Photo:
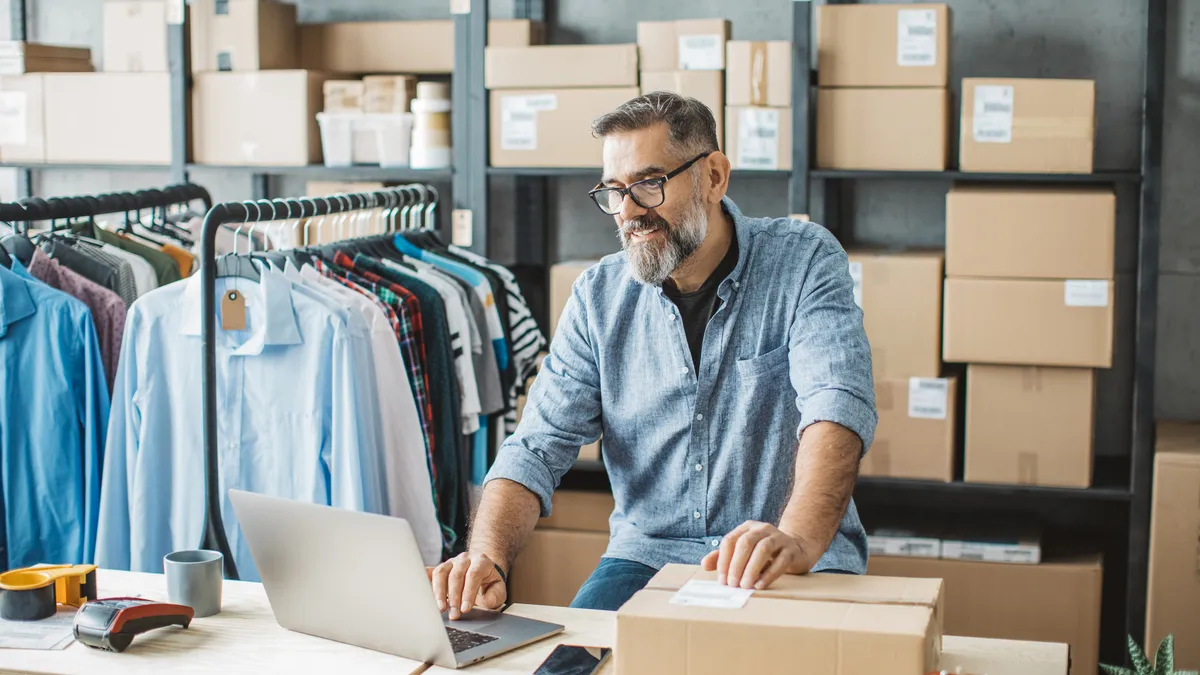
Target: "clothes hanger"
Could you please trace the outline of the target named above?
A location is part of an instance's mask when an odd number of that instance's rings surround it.
[[[269,236],[269,223],[274,223],[278,219],[276,203],[273,200],[261,199],[256,201],[256,204],[264,204],[270,207],[271,213],[268,225],[264,226],[264,231],[263,240],[264,250],[259,253],[259,258],[265,260],[281,271],[286,262],[286,257],[277,251],[270,248],[271,242]],[[274,247],[278,248],[277,242]]]
[[[246,219],[235,229],[234,252],[223,256],[216,261],[216,278],[226,278],[233,277],[246,279],[256,282],[261,282],[261,275],[253,260],[247,257],[240,255],[238,251],[241,233],[244,225],[250,221],[251,215],[249,210],[250,206],[254,206],[256,214],[260,216],[258,206],[252,202],[241,202],[246,211]]]
[[[17,228],[15,224],[12,226],[13,232],[0,240],[7,253],[27,267],[31,264],[36,247],[28,235],[28,221],[18,221],[25,223],[25,227],[21,229]],[[19,203],[23,210],[29,215],[29,207],[23,203]],[[11,267],[11,258],[8,266]]]

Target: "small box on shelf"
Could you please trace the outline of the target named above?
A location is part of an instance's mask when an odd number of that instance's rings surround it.
[[[637,87],[604,88],[499,90],[490,91],[490,158],[492,166],[511,167],[594,167],[598,169],[602,164],[602,140],[593,137],[590,130],[592,121],[638,95]]]
[[[946,169],[949,150],[950,103],[948,90],[939,88],[820,88],[817,94],[817,140],[816,163],[819,168],[854,170],[941,171]]]
[[[819,6],[817,12],[818,47],[818,79],[821,87],[946,87],[948,83],[950,52],[950,8],[944,4],[890,4],[827,4]]]
[[[169,68],[167,37],[167,2],[156,0],[106,0],[104,4],[104,19],[103,26],[104,40],[102,68],[106,72],[167,72]]]
[[[962,171],[1026,173],[1091,173],[1093,169],[1095,126],[1095,82],[1091,80],[964,78],[962,82],[962,97],[959,152],[959,166]]]
[[[300,70],[279,70],[245,73],[201,73],[196,77],[193,92],[193,156],[197,164],[241,166],[304,166],[322,162],[321,140],[316,115],[323,105],[323,83],[331,77],[325,73]],[[251,109],[255,114],[244,114]]]
[[[913,378],[875,379],[876,403],[878,422],[874,440],[861,462],[860,475],[930,480],[948,482],[954,478],[958,378]]]
[[[169,165],[172,159],[171,142],[170,78],[168,73],[46,73],[44,77],[44,102],[46,149],[46,162],[51,163]]]
[[[937,378],[941,373],[941,334],[943,255],[941,251],[914,251],[897,253],[866,250],[849,251],[850,275],[854,284],[856,302],[862,308],[864,326],[871,345],[874,376],[877,380],[919,378]]]
[[[726,19],[688,19],[673,21],[640,21],[637,25],[637,43],[641,71],[656,72],[682,70],[725,70],[726,45],[731,35],[731,23]]]
[[[725,113],[725,152],[729,157],[732,169],[745,170],[789,171],[793,168],[792,159],[792,109],[742,106],[727,106]]]
[[[486,88],[493,89],[613,87],[630,87],[638,85],[638,67],[637,44],[601,44],[597,45],[562,45],[519,47],[490,47],[486,48],[485,73]],[[605,64],[598,68],[594,64]]]
[[[46,159],[46,139],[44,105],[44,75],[40,73],[22,75],[0,76],[0,163],[44,163]]]
[[[191,45],[191,67],[193,73],[212,72],[296,69],[299,61],[296,5],[270,0],[191,0],[189,16]]]

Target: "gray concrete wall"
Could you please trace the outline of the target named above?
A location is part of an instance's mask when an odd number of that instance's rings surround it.
[[[1019,3],[990,0],[949,0],[953,13],[952,80],[967,76],[1079,77],[1098,80],[1096,169],[1120,169],[1138,165],[1144,0],[1025,0]],[[1200,350],[1193,346],[1200,333],[1200,314],[1191,310],[1200,298],[1200,116],[1200,2],[1172,0],[1168,72],[1163,240],[1158,356],[1157,411],[1162,418],[1200,419]],[[734,39],[790,39],[791,0],[692,0],[684,3],[661,0],[558,0],[549,40],[558,43],[633,42],[638,20],[720,16],[732,19]],[[944,237],[944,185],[924,182],[861,183],[846,187],[842,205],[858,242],[894,246],[939,245]],[[1132,274],[1136,251],[1136,194],[1128,189],[1121,194],[1117,256],[1120,324],[1116,366],[1101,377],[1099,447],[1104,454],[1123,452],[1129,429],[1121,423],[1130,402],[1121,385],[1131,377],[1133,291]],[[584,178],[555,180],[550,196],[554,228],[551,256],[555,259],[598,256],[617,249],[612,223],[585,199],[593,181]],[[45,41],[89,44],[98,50],[102,42],[101,0],[30,0],[31,37]],[[367,19],[418,19],[446,17],[447,0],[298,0],[302,22]],[[41,172],[34,181],[40,195],[75,194],[160,184],[169,178],[165,173]],[[786,182],[777,178],[737,179],[730,194],[749,215],[787,214]],[[497,180],[493,192],[493,253],[500,260],[511,260],[519,243],[506,234],[511,206],[511,182]],[[251,189],[247,176],[197,170],[193,179],[207,186],[218,200],[248,198]],[[273,189],[284,197],[303,193],[303,181],[294,179],[273,180]],[[512,0],[492,0],[493,17],[511,17]],[[11,193],[10,179],[0,179],[0,195]]]

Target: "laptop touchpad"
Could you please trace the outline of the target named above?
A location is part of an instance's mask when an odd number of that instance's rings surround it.
[[[485,631],[487,627],[497,623],[504,615],[497,612],[479,609],[473,609],[464,615],[459,620],[453,621],[449,620],[446,614],[443,614],[444,623],[448,626],[461,630],[476,632],[481,632]]]

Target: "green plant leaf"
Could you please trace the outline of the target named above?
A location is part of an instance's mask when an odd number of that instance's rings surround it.
[[[1101,664],[1100,667],[1106,675],[1137,675],[1131,670],[1123,667]]]
[[[1131,635],[1127,638],[1130,658],[1132,664],[1136,675],[1154,675],[1154,669],[1142,649],[1137,643]]]
[[[1156,675],[1174,675],[1173,635],[1169,634],[1160,642],[1155,659],[1155,671]]]

